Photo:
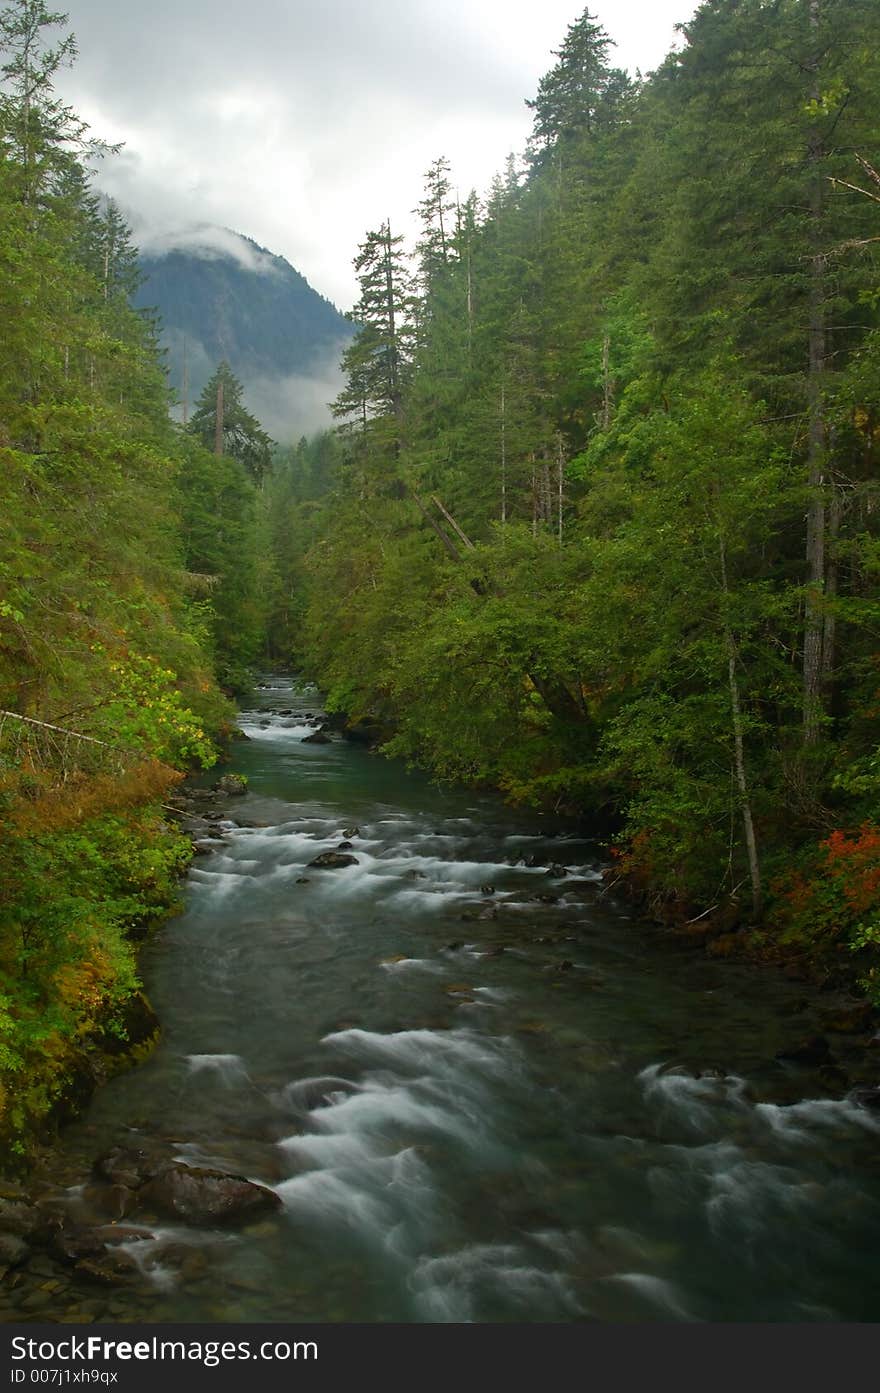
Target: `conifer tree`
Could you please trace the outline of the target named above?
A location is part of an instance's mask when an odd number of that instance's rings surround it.
[[[223,453],[236,460],[243,466],[257,485],[261,486],[270,468],[273,442],[257,420],[245,407],[242,400],[244,388],[227,363],[222,362],[201,393],[187,429],[199,439],[206,448],[214,449],[216,444],[221,444]]]

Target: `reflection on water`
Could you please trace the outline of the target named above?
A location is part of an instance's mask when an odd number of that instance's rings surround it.
[[[792,1039],[795,985],[662,949],[603,894],[598,855],[590,842],[467,793],[443,791],[354,745],[305,743],[318,697],[276,678],[241,723],[250,740],[235,749],[234,769],[249,775],[249,793],[231,802],[214,849],[192,868],[187,913],[166,927],[143,955],[145,982],[164,1024],[164,1041],[150,1062],[108,1085],[65,1142],[72,1174],[112,1142],[160,1143],[176,1160],[240,1173],[277,1191],[282,1208],[241,1231],[198,1230],[135,1210],[124,1243],[144,1279],[112,1294],[114,1319],[189,1320],[508,1321],[877,1320],[880,1178],[876,1161],[880,1118],[848,1098],[828,1099],[810,1076],[774,1062],[775,1051]],[[355,863],[326,871],[309,863],[347,840]],[[70,1202],[86,1205],[81,1184]]]

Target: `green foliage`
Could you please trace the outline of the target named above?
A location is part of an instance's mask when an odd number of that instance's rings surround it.
[[[148,809],[177,781],[176,769],[213,763],[215,739],[232,713],[214,683],[204,620],[187,585],[178,486],[188,447],[168,417],[169,397],[151,323],[129,304],[137,278],[129,232],[118,210],[91,193],[86,160],[100,146],[52,88],[57,71],[76,56],[73,37],[52,37],[66,19],[37,0],[14,0],[0,11],[0,309],[0,510],[3,538],[0,567],[0,1129],[10,1146],[23,1147],[22,1133],[46,1115],[62,1091],[74,1057],[93,1035],[119,1028],[119,1011],[136,986],[134,937],[171,908],[189,846]]]
[[[305,452],[287,462],[296,543],[280,570],[302,618],[300,651],[338,708],[376,717],[393,735],[387,748],[448,777],[497,784],[513,798],[599,813],[619,828],[620,865],[657,907],[676,912],[741,900],[751,878],[753,915],[776,912],[780,868],[815,848],[819,834],[874,814],[880,697],[876,650],[880,548],[876,486],[880,438],[875,201],[840,182],[867,182],[880,141],[876,102],[880,15],[871,0],[741,4],[699,6],[678,50],[644,83],[609,66],[610,39],[587,10],[569,29],[533,104],[535,129],[526,176],[513,158],[481,204],[475,195],[452,211],[448,162],[435,160],[425,180],[414,302],[394,238],[392,278],[388,229],[369,235],[360,253],[363,334],[348,355],[339,415],[350,417],[324,490],[311,491]],[[823,629],[819,737],[805,748],[806,613]],[[822,585],[808,585],[806,518],[823,535]]]
[[[222,453],[237,461],[260,486],[271,466],[272,442],[257,420],[245,407],[242,400],[243,388],[241,383],[234,375],[228,363],[223,361],[204,388],[194,410],[188,429],[206,449],[214,450],[218,440],[218,404],[222,401],[222,416],[219,439],[222,444]]]
[[[235,694],[248,691],[251,681],[251,672],[263,651],[269,583],[268,499],[270,494],[261,497],[243,464],[228,456],[215,456],[192,440],[186,442],[183,464],[177,480],[177,505],[179,510],[190,603],[189,616],[213,660],[214,669],[223,688]]]
[[[176,685],[176,673],[161,666],[153,657],[134,654],[126,661],[111,661],[108,668],[115,685],[112,694],[102,706],[96,727],[121,745],[128,746],[178,768],[197,762],[202,768],[209,768],[217,761],[216,749],[193,712],[186,707]]]
[[[7,1140],[39,1124],[63,1092],[73,1053],[104,1033],[121,1034],[120,1011],[138,985],[134,943],[151,924],[166,916],[178,901],[178,878],[192,856],[188,839],[170,834],[156,813],[148,809],[135,816],[110,813],[68,829],[48,827],[38,833],[20,830],[0,848],[4,934],[0,943],[0,1130]],[[54,894],[46,895],[46,885],[56,886]]]

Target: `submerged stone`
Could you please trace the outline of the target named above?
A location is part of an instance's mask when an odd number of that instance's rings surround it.
[[[242,795],[246,793],[248,788],[248,780],[244,775],[233,773],[227,773],[213,786],[217,792],[229,795]]]
[[[352,854],[335,851],[326,851],[307,864],[309,868],[318,868],[323,869],[342,868],[352,865],[359,864],[358,858]]]
[[[169,1163],[161,1172],[152,1178],[142,1190],[139,1198],[161,1214],[191,1224],[237,1223],[249,1219],[256,1214],[279,1208],[282,1201],[274,1192],[243,1177],[205,1168],[189,1167],[179,1163]]]

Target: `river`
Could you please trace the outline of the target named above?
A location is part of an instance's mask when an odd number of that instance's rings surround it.
[[[880,1319],[880,1114],[828,1093],[807,1070],[775,1060],[776,1051],[811,1032],[804,988],[777,975],[670,949],[605,893],[597,847],[547,819],[513,813],[493,797],[437,789],[422,776],[336,737],[331,744],[304,743],[319,696],[278,677],[262,693],[261,709],[243,713],[233,767],[249,777],[248,795],[231,801],[214,853],[197,859],[189,876],[186,912],[158,933],[143,953],[141,972],[165,1030],[149,1062],[111,1081],[62,1142],[72,1204],[82,1194],[89,1160],[119,1139],[162,1138],[180,1161],[240,1173],[277,1191],[281,1210],[242,1230],[194,1229],[134,1214],[149,1232],[130,1241],[144,1280],[108,1295],[68,1288],[63,1301],[85,1318],[122,1320],[412,1322],[850,1321]],[[307,863],[345,838],[357,862],[339,869],[309,869]]]

